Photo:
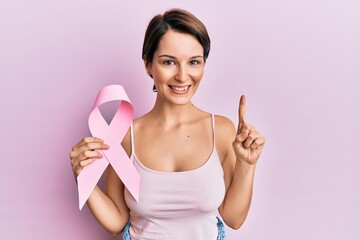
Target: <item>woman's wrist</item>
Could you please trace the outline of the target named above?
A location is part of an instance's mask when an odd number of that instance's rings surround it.
[[[238,159],[236,161],[236,165],[235,169],[237,169],[241,171],[241,173],[246,173],[255,171],[256,165],[256,163],[252,164],[249,163],[245,160],[236,158]]]

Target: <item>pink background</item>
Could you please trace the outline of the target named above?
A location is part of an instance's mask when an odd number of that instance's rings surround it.
[[[212,46],[203,82],[193,102],[207,111],[228,116],[237,124],[238,97],[245,93],[248,98],[247,112],[248,121],[257,127],[267,138],[267,144],[257,168],[253,202],[247,221],[239,231],[227,230],[229,240],[242,239],[313,240],[360,239],[360,169],[359,146],[360,126],[360,3],[356,0],[341,0],[212,1],[134,1],[94,0],[90,1],[6,0],[0,2],[0,128],[1,151],[0,172],[0,239],[114,239],[99,226],[86,208],[82,212],[78,210],[77,191],[70,166],[68,154],[72,145],[84,136],[89,135],[87,119],[97,92],[105,85],[117,83],[125,87],[136,109],[136,117],[144,113],[153,105],[152,81],[146,75],[140,55],[145,27],[152,16],[171,7],[182,7],[192,12],[206,24],[212,40]]]

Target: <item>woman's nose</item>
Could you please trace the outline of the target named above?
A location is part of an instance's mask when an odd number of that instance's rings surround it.
[[[181,82],[185,82],[187,79],[187,72],[186,67],[187,66],[179,65],[177,69],[177,71],[175,77],[176,80]]]

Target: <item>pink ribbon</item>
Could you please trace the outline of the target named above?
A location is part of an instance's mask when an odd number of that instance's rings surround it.
[[[134,111],[131,103],[125,91],[121,85],[110,85],[103,88],[98,94],[92,111],[90,114],[88,122],[90,130],[92,135],[103,139],[105,143],[109,145],[109,149],[101,151],[104,157],[96,160],[81,171],[77,178],[78,183],[79,201],[79,208],[81,210],[87,200],[98,182],[101,176],[109,164],[111,165],[135,200],[138,201],[139,196],[140,176],[138,172],[132,163],[124,149],[122,148],[121,143],[130,126],[133,119],[133,115]],[[108,124],[102,115],[99,109],[99,105],[116,100],[122,100],[110,124]]]

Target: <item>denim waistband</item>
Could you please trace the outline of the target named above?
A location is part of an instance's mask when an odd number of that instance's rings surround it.
[[[218,223],[217,221],[218,235],[216,240],[225,240],[225,228],[223,222],[218,218],[217,217]],[[130,228],[131,224],[129,223],[125,226],[123,234],[123,240],[131,240],[130,233]]]

